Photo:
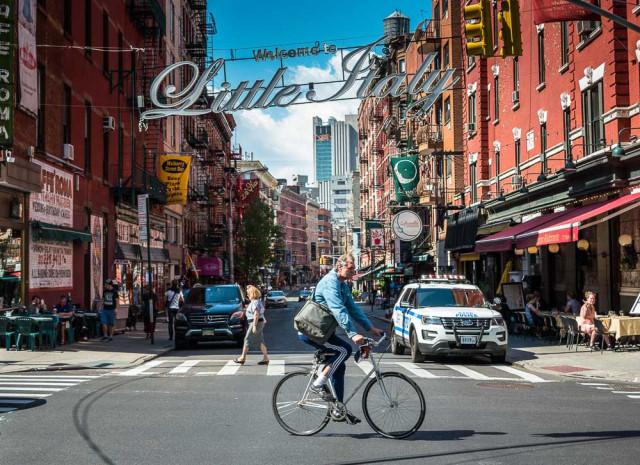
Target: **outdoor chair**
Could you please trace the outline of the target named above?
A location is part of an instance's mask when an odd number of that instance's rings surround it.
[[[587,334],[583,332],[580,328],[577,320],[572,318],[566,318],[565,320],[568,324],[570,333],[569,340],[566,344],[570,351],[572,346],[575,345],[577,351],[580,344],[582,341],[583,343],[588,339]]]
[[[43,348],[43,336],[45,340],[48,339],[48,345],[52,348],[56,348],[56,341],[57,337],[56,324],[53,319],[48,320],[39,322],[39,337],[40,347]]]
[[[595,326],[598,333],[600,337],[601,342],[600,349],[601,353],[604,352],[604,347],[605,335],[610,337],[610,341],[615,341],[616,331],[610,331],[605,329],[603,323],[599,320],[595,320]]]
[[[571,318],[569,317],[564,315],[560,315],[561,325],[561,326],[558,331],[559,335],[559,340],[558,344],[562,344],[562,339],[565,338],[568,342],[570,328],[569,324],[566,320]]]
[[[16,350],[20,350],[23,338],[27,338],[27,340],[30,350],[35,350],[36,341],[36,337],[40,334],[34,330],[34,320],[28,317],[20,317],[15,320],[16,330],[17,334],[16,345]]]
[[[10,320],[4,316],[0,316],[0,338],[4,337],[4,341],[6,350],[10,350],[12,338],[15,333],[14,331],[9,331],[9,324]]]

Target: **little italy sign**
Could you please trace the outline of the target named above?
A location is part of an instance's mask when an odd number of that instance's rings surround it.
[[[415,97],[406,110],[414,116],[423,114],[431,108],[441,94],[456,83],[459,78],[454,77],[455,69],[438,70],[428,71],[438,55],[434,52],[427,54],[421,66],[411,78],[404,72],[383,76],[381,69],[371,57],[374,47],[383,41],[385,37],[350,52],[343,57],[342,67],[346,77],[337,90],[327,97],[318,97],[312,83],[308,83],[309,90],[304,91],[301,84],[279,86],[288,68],[279,68],[265,87],[263,80],[257,80],[251,85],[246,81],[241,81],[234,89],[229,82],[223,82],[219,90],[214,94],[209,107],[195,106],[203,93],[212,86],[211,80],[220,72],[224,64],[223,58],[213,61],[201,74],[197,65],[193,62],[183,61],[172,64],[157,75],[150,86],[150,98],[154,108],[142,112],[140,118],[141,127],[145,125],[145,121],[177,115],[184,116],[195,116],[209,113],[232,112],[241,110],[264,109],[272,107],[286,107],[293,104],[326,102],[343,98],[354,97],[353,90],[356,98],[398,96],[408,94]],[[168,82],[172,73],[181,68],[191,68],[193,77],[183,90],[179,90]]]

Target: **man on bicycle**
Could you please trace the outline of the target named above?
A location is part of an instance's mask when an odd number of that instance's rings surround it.
[[[355,272],[354,257],[350,254],[345,254],[338,259],[333,270],[326,274],[318,283],[315,290],[314,301],[325,305],[331,310],[339,325],[356,345],[361,345],[364,341],[364,336],[357,333],[353,320],[360,324],[363,328],[377,336],[383,335],[383,331],[375,327],[353,300],[351,288],[346,282],[352,278]],[[334,332],[323,347],[299,332],[299,339],[317,349],[322,350],[331,354],[327,360],[328,364],[313,383],[311,389],[327,399],[331,397],[326,388],[326,383],[328,378],[332,379],[338,402],[343,402],[344,388],[345,363],[351,354],[352,350],[350,343],[338,337]],[[359,423],[358,419],[348,412],[348,419],[350,423]]]

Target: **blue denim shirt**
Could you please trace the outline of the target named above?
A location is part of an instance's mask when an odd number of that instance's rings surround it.
[[[330,270],[318,283],[315,290],[314,300],[319,303],[327,306],[332,312],[338,323],[345,331],[350,338],[357,334],[353,321],[354,320],[367,330],[370,330],[373,325],[358,306],[354,302],[351,289],[347,284],[339,279],[335,270]]]

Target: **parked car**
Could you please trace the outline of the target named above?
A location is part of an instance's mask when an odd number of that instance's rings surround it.
[[[276,307],[281,307],[286,308],[288,305],[288,301],[284,291],[274,290],[267,293],[265,300],[265,308]]]
[[[217,341],[234,341],[239,347],[243,345],[243,341],[246,331],[246,327],[243,317],[244,309],[248,302],[241,289],[237,284],[231,285],[208,285],[192,288],[186,299],[185,303],[177,314],[175,320],[175,350],[183,349],[190,343]]]
[[[299,291],[299,302],[305,301],[309,299],[311,297],[312,293],[309,289],[303,289]]]
[[[425,278],[405,286],[393,308],[393,330],[391,346],[394,354],[399,355],[404,353],[406,347],[410,348],[412,362],[422,362],[425,357],[439,355],[474,355],[479,354],[490,355],[492,362],[505,362],[508,343],[508,337],[506,324],[501,314],[493,309],[486,301],[482,292],[479,288],[465,281],[463,277],[453,278],[449,276],[441,278],[436,276]]]

